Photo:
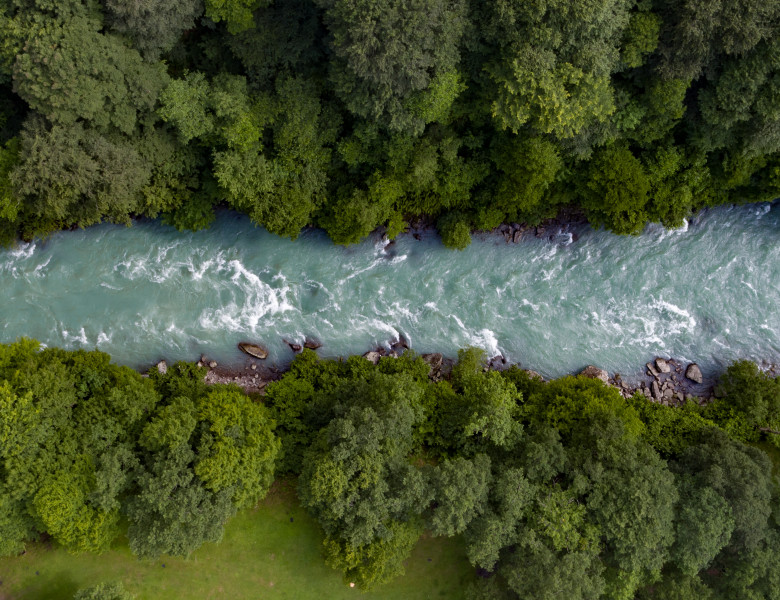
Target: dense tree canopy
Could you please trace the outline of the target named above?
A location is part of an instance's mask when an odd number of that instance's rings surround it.
[[[723,0],[498,0],[490,3],[473,0],[65,0],[61,1],[1,0],[0,5],[0,242],[42,235],[62,227],[85,226],[105,220],[127,224],[133,215],[160,216],[180,229],[207,227],[218,204],[241,211],[274,233],[294,238],[307,224],[323,227],[336,243],[354,244],[380,226],[392,237],[419,215],[436,221],[446,245],[459,249],[469,244],[471,231],[519,221],[534,225],[568,207],[580,208],[591,222],[619,233],[638,233],[649,220],[677,227],[696,209],[719,203],[770,200],[780,195],[779,10],[774,2]]]
[[[131,547],[138,555],[188,554],[207,540],[219,541],[225,521],[240,508],[254,505],[270,486],[278,447],[267,411],[235,388],[208,388],[201,382],[202,372],[185,365],[173,366],[167,374],[146,379],[128,368],[112,365],[104,353],[52,349],[40,350],[35,342],[25,340],[0,348],[0,551],[4,554],[19,552],[26,541],[46,532],[57,543],[75,552],[105,550],[122,531],[124,518]]]
[[[24,340],[0,347],[0,555],[15,555],[43,534],[72,552],[103,552],[123,532],[137,556],[188,555],[206,541],[219,542],[226,522],[240,509],[255,506],[276,476],[295,477],[299,500],[324,530],[323,555],[327,564],[343,572],[345,580],[368,590],[399,576],[421,535],[458,537],[472,566],[480,571],[468,596],[475,599],[569,598],[587,600],[777,598],[780,547],[777,516],[778,488],[769,457],[754,445],[777,435],[771,428],[777,382],[750,363],[738,362],[725,372],[717,389],[721,398],[705,409],[694,402],[680,408],[653,403],[640,394],[630,398],[598,380],[572,376],[546,382],[516,367],[503,371],[486,370],[482,353],[468,348],[441,381],[429,379],[430,365],[410,351],[372,363],[361,356],[329,362],[304,349],[281,379],[269,384],[263,398],[250,398],[235,386],[205,385],[203,369],[183,362],[145,376],[112,364],[104,353],[40,348],[36,342]],[[125,598],[120,588],[108,584],[79,592],[83,598]]]

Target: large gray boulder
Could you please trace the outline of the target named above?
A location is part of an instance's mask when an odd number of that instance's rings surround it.
[[[696,383],[701,384],[703,381],[703,376],[701,371],[699,367],[696,363],[692,363],[688,365],[685,374],[687,378]]]
[[[655,358],[655,362],[657,369],[660,373],[670,373],[671,369],[670,365],[669,365],[665,359],[661,358]]]
[[[374,365],[378,364],[381,357],[380,353],[376,351],[371,351],[364,354],[363,357]]]
[[[242,342],[238,344],[239,349],[245,353],[253,357],[258,359],[263,360],[268,357],[268,351],[263,347],[257,344],[250,343],[246,342]]]

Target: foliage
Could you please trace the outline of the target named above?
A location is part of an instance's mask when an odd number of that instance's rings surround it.
[[[134,596],[127,592],[123,585],[119,582],[115,583],[102,583],[91,587],[78,590],[72,600],[133,600]]]
[[[165,553],[188,554],[207,540],[218,541],[225,523],[239,507],[252,506],[270,487],[278,445],[266,410],[232,387],[207,389],[200,379],[203,372],[181,364],[172,366],[168,374],[146,379],[130,369],[111,364],[107,355],[98,352],[42,350],[32,341],[24,340],[0,348],[0,508],[1,553],[10,555],[24,550],[24,542],[44,533],[72,552],[104,552],[123,531],[126,517],[128,538],[135,553],[149,557]]]
[[[273,233],[294,238],[308,225],[324,228],[336,244],[355,244],[380,227],[392,237],[418,216],[436,223],[446,246],[463,250],[473,229],[491,229],[510,222],[538,223],[568,208],[581,209],[591,223],[621,234],[636,234],[650,221],[677,228],[695,210],[721,203],[771,201],[780,194],[779,36],[780,8],[758,0],[571,0],[499,0],[483,3],[458,0],[88,0],[4,0],[0,16],[0,244],[105,220],[129,224],[132,215],[159,216],[180,229],[208,227],[219,204],[241,211]]]
[[[777,529],[778,488],[766,453],[739,440],[770,417],[776,382],[748,363],[736,363],[725,372],[718,391],[732,408],[661,407],[640,396],[626,399],[614,388],[596,380],[569,376],[547,383],[516,367],[500,373],[486,369],[482,351],[463,349],[446,381],[431,382],[429,365],[411,352],[373,364],[360,355],[336,361],[319,359],[313,351],[303,351],[280,380],[270,385],[261,405],[234,386],[206,385],[203,368],[180,362],[144,377],[97,352],[43,349],[31,339],[0,346],[0,553],[13,556],[44,534],[69,552],[103,552],[124,534],[136,556],[189,555],[206,541],[219,542],[227,523],[239,509],[252,507],[268,492],[279,456],[279,470],[297,476],[298,499],[322,529],[324,561],[362,589],[372,589],[402,574],[413,548],[424,535],[458,538],[470,563],[488,577],[473,588],[473,598],[574,598],[587,599],[772,598],[776,595],[780,536]],[[733,426],[734,415],[740,413],[744,427]]]
[[[707,410],[707,416],[724,428],[746,441],[756,440],[763,434],[776,445],[780,445],[780,416],[780,380],[760,371],[755,363],[747,361],[738,361],[730,366],[721,377],[716,389],[717,399]]]

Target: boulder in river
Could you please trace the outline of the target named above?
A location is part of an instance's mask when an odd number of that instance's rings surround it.
[[[659,357],[655,359],[655,363],[658,371],[661,373],[670,373],[671,368],[665,359]]]
[[[371,351],[364,354],[363,357],[373,364],[376,365],[379,361],[381,357],[380,353],[376,351]]]
[[[285,340],[285,342],[293,352],[297,353],[302,351],[302,345]]]
[[[249,355],[262,360],[268,357],[268,352],[266,349],[259,345],[245,342],[242,342],[237,345],[242,351]]]
[[[692,381],[699,384],[703,383],[703,376],[701,371],[699,367],[696,363],[692,363],[688,365],[685,374],[685,376]]]
[[[315,339],[311,338],[306,338],[305,342],[304,342],[303,346],[308,349],[315,350],[321,347],[322,343]]]
[[[408,341],[403,334],[400,334],[398,339],[394,341],[389,344],[391,351],[395,351],[400,354],[405,350],[409,349],[409,345]]]
[[[609,383],[609,375],[607,371],[592,365],[589,365],[579,373],[580,376],[584,376],[590,378],[599,379],[605,383]]]

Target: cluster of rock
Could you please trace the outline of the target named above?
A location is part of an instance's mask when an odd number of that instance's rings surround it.
[[[408,342],[402,334],[398,339],[389,344],[389,348],[379,347],[362,355],[365,358],[371,363],[376,365],[382,357],[387,356],[393,358],[399,357],[405,350],[409,349]]]
[[[545,228],[542,226],[535,228],[526,225],[515,223],[510,224],[502,224],[497,229],[497,233],[502,235],[507,243],[520,243],[525,234],[535,230],[537,237],[542,237],[545,233]]]
[[[688,401],[693,401],[703,404],[711,398],[710,391],[704,385],[704,379],[700,367],[695,363],[689,363],[683,371],[683,364],[675,360],[658,357],[653,361],[646,364],[646,378],[637,385],[632,385],[625,381],[617,373],[614,378],[610,378],[606,370],[590,365],[579,374],[587,377],[596,378],[619,389],[625,397],[629,397],[638,392],[643,394],[650,400],[664,405],[677,406],[681,405]]]
[[[611,377],[607,371],[594,365],[588,365],[579,375],[600,380],[615,387],[627,398],[638,392],[646,396],[649,400],[666,405],[677,406],[689,401],[694,401],[703,404],[712,399],[712,387],[706,385],[700,367],[695,363],[689,363],[683,370],[683,364],[677,360],[658,357],[647,363],[645,375],[638,383],[628,383],[618,373]],[[206,383],[235,383],[249,392],[262,393],[267,384],[280,378],[284,373],[275,367],[259,366],[256,360],[264,360],[268,355],[267,349],[259,344],[241,342],[238,347],[253,359],[242,368],[218,368],[218,363],[204,356],[196,363],[200,367],[208,367],[209,371],[205,378]],[[430,366],[429,377],[432,381],[437,382],[447,378],[455,362],[439,353],[421,354],[421,358]],[[379,347],[363,354],[363,358],[376,365],[382,357],[397,358],[409,348],[407,340],[402,336],[385,347]],[[323,345],[317,340],[307,337],[302,345],[284,340],[294,353],[301,352],[303,348],[316,349]],[[484,370],[501,370],[510,366],[504,357],[499,355],[490,359]],[[154,366],[161,373],[166,373],[169,365],[162,360]],[[524,369],[530,376],[544,379],[540,374],[532,370]],[[515,234],[522,229],[514,229]]]
[[[577,210],[562,210],[557,217],[545,220],[536,226],[526,224],[516,223],[502,224],[493,231],[494,234],[503,236],[504,240],[508,243],[520,243],[524,237],[533,235],[538,238],[542,238],[550,236],[554,236],[556,232],[562,233],[568,231],[571,226],[587,222],[583,213]]]

